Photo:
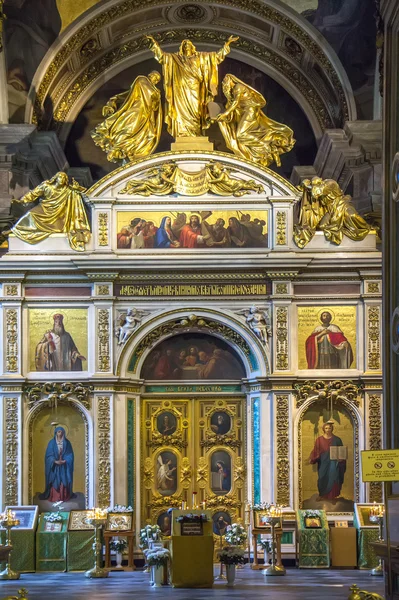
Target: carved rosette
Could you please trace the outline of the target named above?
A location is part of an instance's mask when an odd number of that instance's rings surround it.
[[[98,312],[98,370],[101,372],[106,372],[110,371],[110,318],[108,309],[100,309]]]
[[[13,297],[18,296],[18,286],[16,285],[5,285],[4,288],[4,295],[9,297]]]
[[[10,308],[5,310],[6,332],[6,372],[18,372],[18,309]]]
[[[97,445],[98,467],[97,473],[98,479],[98,486],[97,499],[99,507],[104,508],[110,506],[111,502],[111,399],[107,396],[97,398],[98,408],[98,419],[97,424],[98,430]]]
[[[276,245],[287,245],[287,215],[286,211],[277,211],[276,218]]]
[[[5,448],[5,505],[9,505],[13,506],[18,505],[18,474],[19,476],[18,461],[18,399],[13,397],[5,398],[5,427],[6,431]]]
[[[368,446],[370,450],[380,450],[382,447],[382,421],[381,400],[381,396],[378,394],[370,395],[368,404],[369,408],[368,414],[369,424],[369,435]],[[369,502],[375,502],[379,503],[382,502],[382,483],[378,482],[370,482],[369,487]]]
[[[380,306],[375,305],[367,306],[367,333],[368,337],[367,358],[367,370],[372,370],[381,371],[381,359],[380,336]]]
[[[276,316],[276,370],[288,370],[289,361],[288,360],[288,306],[281,306],[277,307]]]
[[[277,463],[277,504],[284,506],[290,506],[290,472],[289,449],[289,395],[278,395],[276,398],[276,441]]]
[[[188,457],[183,457],[181,465],[181,479],[180,477],[181,484],[184,489],[188,489],[190,487],[192,476],[192,470],[190,465],[190,461]]]

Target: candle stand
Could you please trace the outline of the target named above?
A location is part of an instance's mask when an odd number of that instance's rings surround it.
[[[102,552],[103,546],[101,540],[101,530],[107,521],[107,514],[105,510],[95,508],[87,519],[87,522],[95,527],[95,541],[93,544],[93,548],[95,560],[94,567],[86,572],[85,576],[89,578],[104,578],[109,576],[109,571],[102,567]]]
[[[383,535],[384,509],[385,508],[381,505],[371,508],[370,517],[369,516],[370,522],[378,524],[379,528],[379,537],[378,542],[384,542]],[[369,575],[376,576],[383,576],[384,571],[381,558],[379,558],[379,562],[378,566],[371,570]]]
[[[5,513],[0,515],[0,526],[6,530],[6,546],[12,548],[11,539],[11,531],[12,527],[18,526],[21,522],[15,518],[15,514],[9,508]],[[20,578],[20,573],[12,570],[11,565],[11,550],[8,556],[6,567],[0,574],[0,580],[16,580]]]
[[[276,553],[277,541],[275,527],[281,523],[282,515],[281,508],[272,506],[270,509],[269,513],[265,515],[264,520],[267,523],[271,525],[272,547],[272,561],[271,565],[267,568],[262,571],[265,576],[281,576],[286,574],[286,569],[282,566],[277,566],[276,561]]]

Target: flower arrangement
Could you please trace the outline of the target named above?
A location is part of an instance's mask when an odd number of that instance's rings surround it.
[[[230,565],[245,564],[245,554],[244,550],[236,547],[231,546],[222,549],[218,553],[220,562],[226,565]]]
[[[205,514],[190,514],[192,513],[185,515],[180,515],[180,516],[176,518],[176,521],[180,523],[203,523],[208,521],[208,516]]]
[[[117,504],[113,507],[108,507],[106,510],[107,513],[120,513],[133,512],[133,508],[130,506],[126,506]]]
[[[234,523],[226,529],[225,540],[232,545],[241,545],[245,543],[247,539],[247,533],[243,525],[238,523]]]
[[[122,538],[117,538],[119,539],[113,540],[111,541],[110,546],[111,549],[118,553],[122,553],[126,549],[128,545],[126,539]]]
[[[257,511],[266,511],[270,510],[271,503],[262,502],[260,503],[258,503],[251,506],[252,510]]]
[[[63,519],[61,514],[56,512],[52,512],[48,514],[47,513],[44,517],[44,520],[51,523],[60,522],[62,522]]]
[[[262,549],[263,550],[269,553],[272,551],[272,541],[269,539],[262,540],[262,538],[259,543],[259,544]]]
[[[146,557],[148,566],[153,567],[160,567],[166,565],[170,557],[170,553],[168,549],[162,548],[158,548],[148,552]]]
[[[321,514],[319,510],[313,510],[307,509],[309,510],[304,511],[304,517],[307,518],[320,518],[321,516]]]
[[[140,549],[144,549],[148,548],[149,544],[148,545],[149,540],[156,541],[159,537],[161,531],[159,526],[157,524],[153,525],[148,524],[140,530]]]

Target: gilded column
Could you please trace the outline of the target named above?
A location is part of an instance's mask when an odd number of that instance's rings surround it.
[[[366,358],[366,372],[381,372],[382,368],[381,363],[381,307],[379,303],[365,303],[366,319],[366,333],[365,342],[366,346],[365,350]]]
[[[367,448],[370,450],[380,450],[382,447],[382,398],[380,393],[368,395],[368,443]],[[369,493],[368,502],[382,502],[382,484],[378,482],[371,482],[369,485]]]
[[[4,505],[19,505],[20,495],[19,491],[20,471],[19,449],[20,421],[20,416],[19,401],[18,397],[4,397],[4,410],[5,424],[4,428],[5,434],[5,439],[4,462],[5,468],[3,472],[4,482]]]
[[[111,505],[112,487],[112,482],[111,478],[112,472],[112,450],[111,433],[112,429],[111,396],[99,396],[96,398],[97,406],[97,468],[96,472],[97,482],[97,506],[105,508]]]
[[[274,338],[275,342],[274,347],[274,371],[288,371],[290,368],[289,343],[289,305],[284,305],[276,303],[274,305],[274,331],[275,333]]]
[[[113,371],[112,358],[112,309],[109,305],[109,303],[96,302],[96,315],[97,333],[96,356],[96,372],[99,374],[109,374]],[[110,284],[104,285],[96,285],[96,293],[102,296],[107,294],[103,293],[109,289]]]
[[[276,421],[275,425],[276,431],[276,463],[277,467],[276,480],[276,503],[282,506],[290,506],[290,459],[289,436],[289,394],[280,394],[276,396]]]

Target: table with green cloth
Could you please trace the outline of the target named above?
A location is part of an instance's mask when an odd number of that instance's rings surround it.
[[[11,568],[15,571],[23,573],[35,572],[35,529],[23,529],[19,530],[16,528],[11,530],[11,542],[12,548],[10,559]],[[6,538],[6,530],[0,530],[0,534],[1,544],[4,545]]]
[[[310,528],[305,526],[305,519],[310,511],[304,510],[297,510],[297,517],[298,543],[299,546],[298,559],[298,564],[299,568],[330,568],[329,527],[325,511],[320,510],[311,512],[320,518],[321,528]]]
[[[354,520],[354,525],[357,530],[358,565],[358,569],[372,569],[378,566],[379,560],[370,542],[376,542],[379,538],[379,527],[361,527],[355,513]]]
[[[39,522],[36,537],[36,571],[59,571],[63,572],[67,570],[67,531],[69,512],[60,512],[58,513],[62,518],[61,527],[61,531],[46,531],[46,529],[52,525],[46,520],[46,516],[54,513],[42,513],[39,518]],[[59,524],[54,523],[55,527]]]
[[[67,548],[67,571],[85,571],[91,569],[94,565],[95,559],[94,557],[93,544],[95,540],[95,534],[94,530],[81,530],[77,531],[68,531]]]

